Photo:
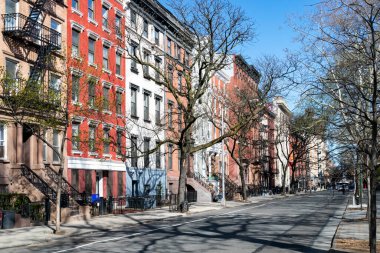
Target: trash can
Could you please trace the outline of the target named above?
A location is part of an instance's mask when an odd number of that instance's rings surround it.
[[[359,196],[357,195],[355,195],[355,205],[359,205]]]
[[[5,229],[9,229],[14,228],[15,224],[15,212],[13,211],[4,211],[6,210],[2,211],[2,228]]]

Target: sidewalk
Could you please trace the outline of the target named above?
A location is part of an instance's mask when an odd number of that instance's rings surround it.
[[[32,246],[38,244],[51,242],[62,238],[81,235],[100,231],[105,232],[115,229],[127,226],[133,226],[139,224],[146,224],[153,221],[162,220],[178,217],[185,217],[197,213],[218,210],[224,208],[220,203],[197,203],[190,206],[190,210],[186,213],[170,212],[168,207],[159,208],[155,209],[122,215],[112,215],[98,216],[88,220],[73,221],[62,225],[63,234],[59,235],[53,234],[54,226],[38,226],[4,230],[0,230],[0,251],[16,247],[21,247]],[[240,206],[250,203],[227,201],[226,206],[228,208]]]
[[[0,251],[10,249],[10,248],[31,246],[43,243],[47,243],[64,238],[97,232],[105,232],[128,226],[140,225],[159,220],[164,220],[176,217],[185,217],[197,213],[205,212],[227,208],[237,207],[252,203],[256,203],[269,201],[273,199],[283,198],[285,196],[277,195],[273,195],[271,196],[258,196],[249,198],[247,202],[229,201],[226,202],[226,207],[224,207],[219,203],[196,203],[191,205],[189,212],[186,213],[170,212],[167,207],[152,209],[142,212],[131,213],[123,215],[112,215],[98,216],[88,220],[73,221],[62,225],[63,234],[57,235],[53,233],[54,226],[38,226],[4,230],[0,230]]]
[[[341,252],[358,253],[369,252],[369,248],[368,241],[369,236],[368,232],[369,230],[368,221],[366,215],[367,205],[363,204],[362,210],[360,206],[361,205],[355,206],[348,204],[346,210],[338,227],[332,244],[332,248],[331,252]],[[379,223],[380,219],[377,219],[377,239],[380,235],[379,231],[380,227]],[[377,240],[378,244],[379,244],[380,240]],[[349,203],[352,203],[351,199]]]

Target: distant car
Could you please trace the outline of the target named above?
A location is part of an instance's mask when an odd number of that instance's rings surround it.
[[[343,186],[342,185],[338,185],[336,188],[336,190],[341,191],[343,190]]]

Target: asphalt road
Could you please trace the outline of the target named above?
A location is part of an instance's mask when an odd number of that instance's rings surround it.
[[[335,192],[334,196],[329,192],[317,192],[310,195],[305,195],[242,206],[238,208],[227,208],[222,210],[194,215],[184,218],[179,218],[150,223],[132,227],[127,227],[111,232],[104,232],[100,231],[86,236],[71,238],[67,238],[51,244],[41,245],[25,249],[19,249],[13,252],[108,252],[114,253],[119,252],[217,252],[313,252],[319,253],[328,251],[336,229],[347,202],[348,195],[343,195]]]

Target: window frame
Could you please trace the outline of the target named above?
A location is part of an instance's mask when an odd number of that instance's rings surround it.
[[[96,40],[94,38],[90,37],[88,37],[88,62],[91,64],[95,64],[95,52],[96,44],[95,46]],[[90,57],[91,56],[93,57]]]
[[[73,123],[71,129],[71,135],[72,151],[80,151],[80,140],[79,142],[80,134],[80,124],[78,123]]]
[[[92,20],[95,20],[95,0],[88,0],[88,18]],[[92,13],[92,15],[89,14]]]
[[[107,45],[103,44],[102,57],[102,68],[106,70],[109,70],[110,69],[109,62],[109,53],[110,47]]]
[[[80,80],[80,76],[79,76],[75,74],[71,74],[71,85],[72,83],[71,90],[71,98],[72,102],[77,103],[81,102],[80,101],[79,94]],[[74,81],[75,79],[75,83]]]
[[[131,87],[131,117],[135,117],[135,118],[139,117],[137,115],[137,94],[138,90],[134,87]]]

